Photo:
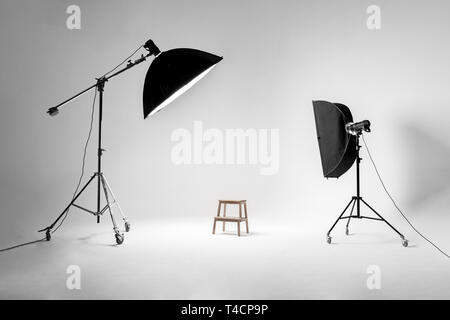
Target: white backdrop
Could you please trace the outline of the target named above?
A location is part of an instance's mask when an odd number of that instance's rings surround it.
[[[373,131],[367,138],[380,170],[396,199],[412,218],[426,217],[430,222],[446,216],[449,200],[450,154],[449,135],[450,75],[449,3],[445,1],[376,1],[381,9],[381,30],[368,30],[366,9],[372,1],[132,1],[76,1],[81,9],[81,30],[68,30],[66,9],[73,1],[9,1],[2,1],[0,13],[1,73],[0,145],[1,149],[0,181],[0,245],[5,246],[19,239],[28,239],[37,228],[47,225],[60,212],[72,195],[80,170],[83,144],[87,136],[93,91],[65,107],[55,119],[45,115],[47,109],[90,84],[150,37],[163,50],[178,47],[198,48],[224,57],[223,61],[191,90],[157,115],[144,121],[142,115],[142,88],[148,61],[107,83],[105,91],[104,128],[104,170],[121,204],[131,219],[148,219],[210,217],[215,213],[217,198],[248,199],[249,215],[255,220],[284,218],[283,223],[309,225],[314,233],[323,234],[354,192],[354,170],[337,180],[325,180],[322,175],[311,101],[321,99],[344,103],[350,107],[356,120],[370,119]],[[230,129],[280,129],[279,173],[267,176],[260,175],[258,165],[174,165],[171,160],[171,133],[178,128],[191,129],[197,119],[205,128]],[[363,191],[366,198],[395,223],[405,227],[383,193],[363,151]],[[96,137],[95,128],[88,154],[86,178],[95,170]],[[90,223],[94,218],[78,219],[71,217],[67,223]],[[83,202],[94,204],[94,188]]]

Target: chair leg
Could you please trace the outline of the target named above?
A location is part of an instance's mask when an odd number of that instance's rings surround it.
[[[214,219],[213,228],[212,234],[215,234],[216,224],[216,219]]]
[[[218,207],[217,216],[220,216],[221,206],[221,202],[219,201]]]
[[[240,223],[238,220],[237,225],[238,236],[240,236]]]
[[[246,221],[246,230],[248,234],[249,232],[248,222],[247,207],[246,202],[244,202],[244,210]]]
[[[226,203],[224,203],[224,217],[226,217]],[[225,221],[223,221],[223,232],[225,232]]]

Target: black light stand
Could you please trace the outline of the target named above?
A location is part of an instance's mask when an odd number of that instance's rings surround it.
[[[125,231],[130,231],[130,224],[124,215],[102,171],[101,165],[103,151],[105,151],[102,147],[102,124],[103,102],[103,96],[105,83],[110,79],[128,70],[146,60],[146,58],[152,55],[157,55],[161,52],[151,41],[152,47],[144,46],[150,52],[145,56],[143,55],[138,59],[134,61],[129,60],[127,65],[122,69],[108,76],[98,78],[96,83],[54,107],[48,109],[47,113],[52,116],[56,115],[59,111],[58,108],[90,90],[94,88],[99,92],[98,138],[97,161],[97,171],[92,175],[88,181],[82,188],[73,198],[67,206],[51,225],[38,231],[45,232],[47,242],[51,239],[52,230],[58,222],[67,212],[72,205],[97,217],[97,223],[100,223],[100,218],[107,209],[109,213],[112,221],[117,245],[124,242],[124,236],[117,227],[111,208],[115,205],[117,205],[120,213],[125,224]],[[92,211],[75,204],[75,202],[88,186],[97,176],[97,206],[96,211]],[[105,195],[106,205],[101,209],[101,186]],[[109,194],[113,201],[110,203]]]
[[[353,196],[352,198],[330,229],[327,234],[327,242],[331,243],[332,239],[330,234],[340,219],[348,219],[346,226],[346,235],[349,235],[349,225],[351,219],[367,219],[381,221],[385,222],[391,228],[401,237],[403,246],[406,247],[408,246],[408,242],[402,234],[385,219],[375,210],[361,197],[360,192],[360,163],[362,159],[359,155],[360,149],[359,140],[363,130],[360,130],[355,133],[356,137],[356,151],[357,149],[356,158],[356,196]],[[378,218],[363,216],[360,211],[361,207],[361,202],[369,208]],[[350,206],[352,205],[350,213],[348,216],[344,216],[344,214]],[[352,214],[356,204],[356,215]]]

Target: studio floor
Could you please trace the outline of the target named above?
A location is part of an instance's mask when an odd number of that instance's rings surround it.
[[[343,224],[337,228],[331,245],[326,243],[324,234],[316,232],[306,225],[296,222],[275,224],[267,220],[250,219],[250,234],[236,237],[235,226],[230,224],[226,233],[222,233],[220,224],[216,235],[212,235],[212,218],[186,220],[132,221],[132,231],[127,233],[124,244],[116,246],[108,223],[87,223],[74,226],[69,223],[48,242],[43,242],[0,253],[0,298],[5,299],[407,299],[450,299],[450,262],[409,230],[410,247],[404,248],[396,235],[383,226],[355,221],[349,236],[345,236]],[[69,275],[67,271],[70,265],[79,266],[81,289],[69,290],[66,285]],[[369,289],[366,282],[374,265],[380,272],[380,289]],[[449,242],[440,244],[449,248]]]

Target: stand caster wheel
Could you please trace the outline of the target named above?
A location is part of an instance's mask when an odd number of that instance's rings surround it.
[[[408,240],[404,239],[402,242],[402,244],[404,247],[408,247]]]
[[[50,241],[51,239],[51,233],[49,228],[48,231],[47,229],[45,236],[46,234],[46,241]]]
[[[115,234],[116,242],[118,245],[122,244],[124,240],[124,236],[121,234],[117,233]]]
[[[125,223],[125,231],[128,232],[130,231],[130,224],[127,220]]]
[[[348,237],[349,234],[349,229],[347,226],[345,233]]]
[[[333,239],[329,236],[327,236],[327,243],[330,244],[331,244],[332,240]]]

